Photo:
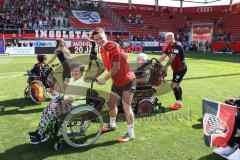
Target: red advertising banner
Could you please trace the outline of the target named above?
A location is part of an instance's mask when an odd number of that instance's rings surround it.
[[[212,30],[212,26],[210,25],[193,25],[192,29],[193,33],[193,39],[196,40],[200,39],[211,40]]]
[[[212,42],[211,47],[213,51],[218,51],[222,50],[227,47],[229,47],[235,52],[240,52],[240,41],[232,42],[218,41],[214,41],[216,42]]]

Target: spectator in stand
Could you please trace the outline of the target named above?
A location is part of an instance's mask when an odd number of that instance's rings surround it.
[[[49,22],[48,23],[44,22],[49,20],[46,20],[46,17],[50,17],[47,19],[52,19],[52,16],[57,15],[62,15],[63,18],[65,14],[65,13],[62,7],[65,6],[69,6],[69,1],[65,0],[58,1],[46,0],[31,0],[27,1],[30,3],[26,3],[25,1],[21,1],[9,0],[6,5],[6,6],[5,10],[1,10],[0,13],[1,13],[0,20],[0,24],[6,24],[2,27],[9,28],[18,28],[20,27],[26,29],[26,28],[39,27],[46,27]],[[51,8],[51,11],[49,11],[49,8]]]

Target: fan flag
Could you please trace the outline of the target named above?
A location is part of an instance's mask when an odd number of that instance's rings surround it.
[[[203,110],[203,120],[204,140],[205,144],[209,147],[216,147],[214,146],[226,147],[229,140],[230,139],[233,132],[235,120],[237,112],[237,107],[235,106],[229,105],[222,103],[212,101],[203,99],[202,104]]]

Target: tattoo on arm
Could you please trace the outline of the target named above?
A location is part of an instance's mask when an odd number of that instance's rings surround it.
[[[177,55],[172,55],[170,56],[168,61],[165,65],[166,69],[170,64],[171,66],[171,64],[176,56]]]

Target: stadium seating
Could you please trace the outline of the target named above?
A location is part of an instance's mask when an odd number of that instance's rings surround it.
[[[145,36],[150,35],[154,35],[154,36],[158,35],[159,31],[163,31],[162,32],[166,31],[178,32],[178,27],[176,26],[185,26],[187,23],[185,19],[181,16],[179,15],[175,15],[171,17],[173,18],[168,18],[172,15],[166,14],[162,14],[162,16],[161,17],[160,12],[158,16],[156,15],[152,15],[154,14],[153,12],[145,11],[126,10],[125,9],[123,13],[122,10],[114,10],[119,19],[122,19],[122,16],[129,15],[129,14],[134,15],[141,15],[141,18],[144,22],[144,26],[145,24],[147,28],[142,28],[141,26],[128,23],[129,22],[122,21],[125,26],[131,33],[131,34],[136,35]]]
[[[236,13],[238,14],[229,15],[231,16],[228,16],[232,18],[226,18],[225,21],[224,19],[222,23],[223,25],[223,29],[225,32],[229,32],[227,33],[238,35],[236,34],[240,35],[240,13]]]

